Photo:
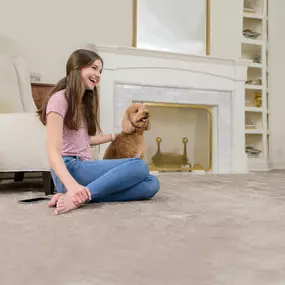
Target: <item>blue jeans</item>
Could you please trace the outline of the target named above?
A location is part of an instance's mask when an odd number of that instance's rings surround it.
[[[82,160],[75,156],[64,156],[63,159],[69,172],[79,184],[88,188],[91,193],[91,202],[118,202],[150,199],[160,190],[160,183],[156,176],[149,174],[149,168],[143,159],[136,158],[101,160]],[[52,176],[57,192],[64,193],[67,191],[63,184],[53,171],[51,171]]]

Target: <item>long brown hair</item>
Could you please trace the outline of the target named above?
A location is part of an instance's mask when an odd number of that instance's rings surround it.
[[[83,49],[80,49],[73,52],[69,58],[66,67],[66,76],[57,83],[53,88],[45,99],[41,107],[37,112],[41,121],[45,126],[46,122],[46,110],[49,99],[58,91],[65,89],[65,95],[68,105],[66,114],[64,119],[64,123],[69,129],[78,130],[82,123],[82,117],[84,116],[86,120],[89,135],[95,135],[97,131],[101,132],[101,130],[98,121],[98,109],[99,99],[97,87],[92,90],[85,90],[84,86],[81,79],[80,71],[82,68],[90,66],[97,59],[101,60],[103,66],[103,60],[99,55],[92,51]]]

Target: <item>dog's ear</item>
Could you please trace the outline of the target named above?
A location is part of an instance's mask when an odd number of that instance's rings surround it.
[[[127,113],[128,112],[126,112],[123,118],[122,123],[122,128],[123,132],[128,133],[133,133],[135,131],[135,127],[132,125]]]

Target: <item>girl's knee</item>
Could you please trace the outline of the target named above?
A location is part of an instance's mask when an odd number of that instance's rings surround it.
[[[149,174],[149,172],[150,170],[148,165],[143,159],[139,158],[134,158],[132,159],[134,163],[136,163],[139,169],[139,171],[143,176],[147,177]]]
[[[155,176],[151,175],[150,178],[151,180],[148,185],[147,198],[149,199],[153,197],[157,194],[160,189],[160,183],[159,179]]]

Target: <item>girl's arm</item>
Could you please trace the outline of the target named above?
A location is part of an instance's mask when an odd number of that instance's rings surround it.
[[[106,135],[99,135],[91,136],[90,140],[90,144],[93,145],[98,145],[109,142],[113,141],[117,138],[118,134],[108,134]]]
[[[62,116],[54,112],[52,112],[47,115],[47,144],[48,156],[49,162],[56,175],[59,177],[60,181],[64,184],[70,195],[74,196],[73,202],[81,203],[83,198],[91,198],[91,195],[87,188],[82,189],[83,187],[77,183],[77,181],[72,177],[67,169],[65,164],[62,158],[62,140],[63,120]]]

